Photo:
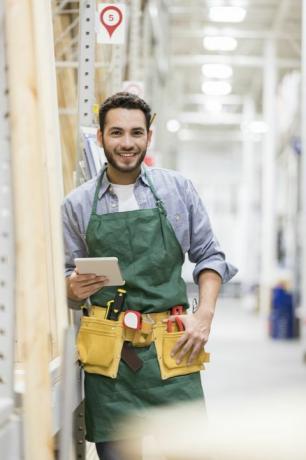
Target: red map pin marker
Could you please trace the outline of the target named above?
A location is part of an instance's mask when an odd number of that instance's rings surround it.
[[[121,11],[118,7],[114,6],[107,6],[101,11],[100,16],[100,20],[102,24],[106,29],[109,34],[110,38],[114,32],[122,22],[123,16]]]

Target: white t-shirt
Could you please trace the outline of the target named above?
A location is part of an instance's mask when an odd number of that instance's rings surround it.
[[[111,186],[115,194],[116,194],[118,198],[119,212],[130,211],[136,210],[140,208],[136,200],[134,193],[134,184],[124,185],[115,184],[111,184]]]

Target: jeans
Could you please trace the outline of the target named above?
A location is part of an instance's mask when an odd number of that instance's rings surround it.
[[[140,440],[137,443],[137,453],[134,452],[135,446],[133,442],[133,455],[131,452],[127,452],[128,446],[127,442],[117,441],[109,441],[105,442],[96,443],[96,449],[100,460],[128,460],[132,458],[135,460],[142,460],[142,448]]]

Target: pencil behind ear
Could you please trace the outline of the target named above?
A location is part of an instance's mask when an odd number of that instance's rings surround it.
[[[151,118],[149,126],[150,129],[155,119],[157,114],[155,113],[154,113]]]

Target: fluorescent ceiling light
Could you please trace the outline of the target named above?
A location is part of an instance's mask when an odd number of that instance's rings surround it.
[[[167,127],[168,131],[173,133],[178,131],[180,129],[180,125],[179,121],[175,119],[170,119],[172,120],[168,120],[167,125]]]
[[[214,6],[216,7],[211,7],[209,10],[209,18],[211,21],[220,22],[237,23],[241,22],[245,19],[246,13],[246,9],[241,7],[233,6]]]
[[[211,96],[224,96],[230,94],[232,90],[232,87],[230,83],[223,81],[205,81],[202,85],[202,90],[204,94]]]
[[[203,41],[203,45],[207,50],[216,51],[232,51],[236,49],[238,44],[236,39],[232,37],[226,36],[206,36]]]
[[[202,72],[204,76],[208,78],[225,79],[231,78],[233,74],[233,70],[231,66],[227,65],[219,64],[204,64],[202,67]]]

